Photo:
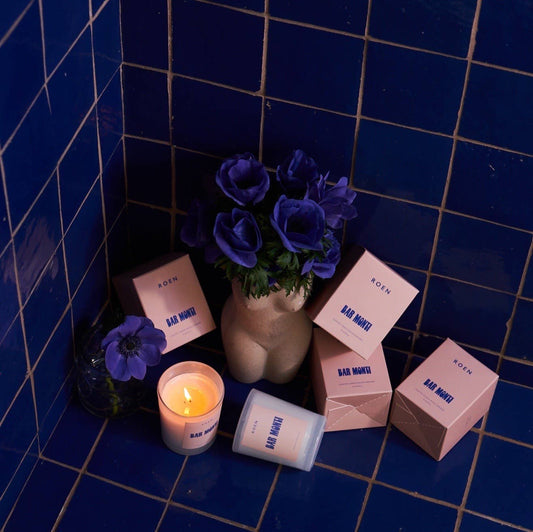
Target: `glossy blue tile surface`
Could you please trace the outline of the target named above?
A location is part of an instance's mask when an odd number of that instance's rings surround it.
[[[533,158],[497,149],[465,142],[458,142],[455,155],[446,207],[452,210],[508,225],[528,230],[533,230],[533,214],[529,206],[528,198],[533,194],[533,184],[528,177],[533,171]]]
[[[362,119],[357,142],[357,153],[355,164],[354,185],[363,189],[403,199],[434,205],[440,205],[447,175],[452,145],[451,139],[445,137]]]
[[[172,193],[171,146],[137,139],[125,138],[125,144],[128,199],[144,202],[165,207],[170,207],[172,203]]]
[[[217,0],[213,3],[247,9],[261,12],[264,11],[264,0]]]
[[[523,296],[528,298],[533,299],[533,261],[530,261],[526,275],[525,282],[522,293]]]
[[[173,143],[178,146],[225,157],[247,151],[257,154],[259,142],[259,132],[261,116],[261,98],[219,87],[177,77],[173,78]]]
[[[533,90],[533,78],[515,73],[498,69],[473,64],[471,68],[459,132],[461,136],[491,144],[500,147],[513,149],[529,154],[533,154],[533,149],[530,139],[533,116],[533,110],[529,104],[531,94]],[[491,91],[485,90],[490,85]]]
[[[123,70],[125,128],[125,133],[160,140],[169,140],[169,127],[168,106],[164,103],[168,101],[167,76],[159,72],[150,71],[134,67],[126,66]]]
[[[361,35],[364,34],[366,21],[368,4],[366,0],[345,1],[341,1],[326,5],[321,2],[308,2],[304,10],[298,1],[292,0],[271,0],[269,3],[269,11],[272,16],[311,24]]]
[[[126,182],[124,166],[124,149],[123,144],[121,141],[115,149],[103,171],[102,179],[106,220],[106,225],[108,232],[116,221],[121,212],[125,208],[126,200],[126,189],[125,191]]]
[[[533,467],[533,449],[487,436],[483,440],[470,490],[466,504],[466,508],[501,519],[507,522],[529,528],[533,528],[533,508],[530,503],[530,494],[526,488],[530,481],[530,473]]]
[[[525,300],[519,299],[517,305],[513,326],[505,354],[509,356],[530,361],[533,361],[533,353],[531,345],[531,325],[533,322],[533,302]]]
[[[520,1],[509,4],[504,10],[498,0],[485,0],[482,5],[476,38],[476,46],[474,52],[474,59],[481,61],[533,73],[533,61],[529,54],[523,52],[531,47],[533,31],[533,19],[531,15],[531,5],[529,1]]]
[[[416,329],[422,302],[422,298],[420,294],[423,294],[427,277],[427,275],[418,271],[413,270],[396,266],[394,269],[400,276],[413,286],[419,290],[419,293],[409,305],[396,322],[397,327],[405,327],[413,330]]]
[[[361,507],[367,486],[367,483],[359,479],[346,476],[330,470],[315,467],[309,473],[287,469],[283,470],[278,478],[275,490],[264,518],[263,525],[266,530],[274,530],[280,523],[289,530],[308,530],[315,529],[348,530],[353,527]],[[306,497],[311,497],[316,501],[321,501],[321,504],[308,505],[306,501]]]
[[[348,222],[345,242],[365,246],[381,260],[406,266],[425,269],[429,264],[432,243],[437,221],[437,211],[429,208],[377,196],[360,193],[356,199],[358,217]]]
[[[160,532],[173,532],[177,529],[184,527],[201,530],[208,530],[214,532],[226,532],[242,530],[241,527],[234,526],[226,522],[205,516],[174,505],[170,505],[167,510],[160,528],[159,529]]]
[[[5,201],[5,195],[3,191],[0,195],[0,250],[3,250],[9,241],[11,236],[10,230],[8,222],[8,214],[7,207]]]
[[[388,436],[384,454],[380,464],[377,479],[387,484],[395,486],[430,497],[459,505],[462,500],[478,439],[478,435],[472,432],[467,433],[445,457],[439,462],[435,460],[397,429],[392,428]]]
[[[269,26],[266,93],[270,97],[279,98],[351,114],[356,113],[362,59],[363,43],[361,39],[284,23],[272,21]]]
[[[122,60],[120,25],[119,0],[110,0],[93,23],[93,40],[96,81],[98,94],[100,94],[119,67]]]
[[[77,473],[71,470],[46,461],[40,460],[33,471],[7,524],[5,531],[36,530],[36,515],[41,530],[51,530],[55,524],[57,516],[77,478]],[[53,489],[47,489],[51,478],[54,478]],[[27,511],[28,506],[32,506],[32,512]]]
[[[370,33],[373,37],[402,44],[462,57],[466,57],[468,51],[470,36],[476,5],[476,0],[463,0],[451,3],[442,3],[437,1],[411,0],[400,3],[383,0],[373,1],[370,22]]]
[[[167,4],[166,0],[154,0],[148,3],[143,0],[130,0],[121,4],[121,21],[122,41],[124,60],[126,62],[163,69],[168,69],[168,37]],[[145,35],[150,35],[149,39],[145,39]]]
[[[14,0],[13,2],[3,3],[0,7],[0,38],[3,38],[5,33],[14,25],[18,17],[20,17],[32,2],[29,0]]]
[[[444,532],[453,530],[456,518],[456,510],[415,497],[411,495],[390,489],[376,484],[372,489],[359,530],[363,532],[372,532],[380,530],[407,530],[415,532],[427,532],[429,523],[431,528]]]
[[[21,20],[5,43],[0,48],[0,71],[4,80],[0,85],[0,114],[3,118],[0,122],[0,146],[3,146],[18,124],[44,81],[41,32],[38,4],[34,3]],[[10,98],[11,94],[16,94],[17,98]],[[0,29],[0,40],[3,33]]]
[[[172,68],[174,72],[248,90],[255,91],[260,89],[261,76],[264,22],[263,18],[220,7],[187,0],[179,0],[173,3],[172,13],[173,19],[173,63]]]
[[[74,529],[80,532],[88,532],[96,530],[119,530],[124,529],[154,531],[165,506],[163,502],[145,497],[136,493],[86,475],[84,475],[57,529],[59,531],[70,531]]]
[[[117,72],[99,99],[97,105],[97,117],[101,150],[102,166],[106,167],[111,156],[115,150],[118,143],[121,139],[123,134],[123,108],[120,72]]]
[[[0,305],[0,338],[3,338],[17,314],[19,310],[19,305],[17,293],[15,268],[14,267],[14,254],[13,247],[9,245],[0,257],[0,273],[2,274],[0,278],[0,284],[2,296],[2,305]]]
[[[519,286],[532,237],[526,233],[516,231],[493,224],[452,214],[444,213],[442,218],[436,255],[433,266],[433,272],[476,284],[511,292],[517,292]]]
[[[429,284],[426,306],[421,326],[423,332],[436,335],[444,338],[449,337],[455,341],[500,352],[507,329],[506,325],[511,315],[514,301],[513,296],[478,287],[460,282],[436,277],[432,277]]]
[[[363,101],[363,115],[374,118],[443,133],[451,134],[456,124],[466,68],[466,62],[460,60],[382,44],[370,42],[368,48]]]
[[[531,387],[533,380],[533,366],[526,365],[517,360],[511,360],[503,359],[499,372],[501,378],[516,383]]]
[[[510,530],[515,530],[514,528],[486,519],[465,512],[462,517],[460,528],[460,532],[477,532],[482,530],[484,532],[510,532]]]
[[[263,146],[264,144],[263,162],[270,167],[276,168],[293,150],[298,148],[303,150],[315,159],[322,174],[330,170],[330,179],[335,180],[342,176],[349,176],[353,147],[353,133],[355,129],[355,119],[324,111],[315,110],[272,100],[267,100],[265,111],[264,131]]]

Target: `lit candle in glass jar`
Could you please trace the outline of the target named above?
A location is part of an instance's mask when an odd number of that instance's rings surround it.
[[[164,442],[172,450],[178,453],[187,455],[200,453],[207,449],[214,441],[218,424],[224,392],[224,386],[220,375],[210,366],[197,362],[192,361],[179,363],[167,369],[160,378],[158,385],[158,398],[161,420],[161,429]]]

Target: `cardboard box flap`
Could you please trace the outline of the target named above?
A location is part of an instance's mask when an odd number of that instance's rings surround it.
[[[326,408],[328,420],[327,425],[327,430],[339,430],[340,425],[358,425],[361,427],[380,426],[384,426],[387,420],[391,394],[389,393],[383,393],[370,398],[366,397],[350,397],[342,400],[346,402],[338,402],[332,399],[328,399]]]

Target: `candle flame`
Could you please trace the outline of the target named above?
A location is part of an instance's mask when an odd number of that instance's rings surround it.
[[[186,387],[184,387],[184,392],[185,398],[187,402],[191,402],[192,400],[192,398]]]

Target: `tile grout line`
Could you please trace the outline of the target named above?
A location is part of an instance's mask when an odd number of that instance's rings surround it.
[[[268,493],[265,500],[264,504],[255,529],[257,532],[261,529],[263,521],[275,490],[283,467],[280,463],[277,468],[273,479]]]
[[[260,88],[258,94],[261,98],[261,112],[259,130],[258,160],[263,161],[264,138],[265,108],[266,107],[270,109],[270,104],[266,98],[266,83],[267,71],[268,49],[268,39],[270,24],[270,9],[269,0],[264,0],[264,11],[263,15],[264,19],[262,56],[261,73]]]
[[[176,162],[175,149],[173,145],[174,134],[173,127],[173,48],[174,45],[172,0],[167,0],[167,41],[168,47],[167,51],[168,55],[167,88],[168,124],[169,132],[171,175],[171,201],[170,224],[170,249],[174,250],[176,241],[177,205],[176,201],[177,187]]]
[[[4,45],[14,32],[17,28],[27,13],[31,8],[35,2],[35,0],[30,0],[21,13],[18,16],[6,32],[0,39],[0,49]]]

